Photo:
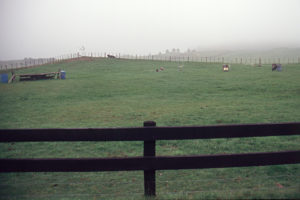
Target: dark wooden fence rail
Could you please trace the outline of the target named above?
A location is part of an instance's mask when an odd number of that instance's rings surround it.
[[[59,141],[144,141],[144,156],[140,157],[120,158],[82,158],[76,159],[68,158],[46,159],[0,159],[0,172],[80,172],[103,171],[119,171],[144,170],[144,183],[145,195],[155,195],[155,170],[195,169],[210,168],[240,167],[249,166],[258,166],[300,163],[300,151],[267,152],[236,154],[212,155],[186,156],[155,156],[155,140],[162,140],[204,139],[219,138],[254,137],[274,136],[300,135],[300,122],[290,123],[266,124],[221,125],[213,126],[183,127],[157,127],[155,122],[149,121],[144,123],[144,127],[136,128],[98,128],[68,129],[0,129],[0,142],[29,142],[42,141],[46,142]]]

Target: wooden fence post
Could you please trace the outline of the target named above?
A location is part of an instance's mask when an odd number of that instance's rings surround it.
[[[147,196],[155,196],[156,191],[155,182],[155,170],[144,170],[144,195]],[[155,156],[155,140],[150,140],[152,141],[144,141],[144,157],[151,156]],[[152,121],[145,121],[144,123],[144,127],[154,127],[156,126],[156,122]]]

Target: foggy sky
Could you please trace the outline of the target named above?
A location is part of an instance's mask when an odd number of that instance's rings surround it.
[[[27,57],[48,57],[77,52],[84,45],[86,52],[111,52],[125,54],[145,54],[163,52],[167,49],[178,48],[184,52],[187,48],[214,49],[225,49],[279,47],[300,47],[300,0],[294,0],[0,0],[0,60],[15,59]]]

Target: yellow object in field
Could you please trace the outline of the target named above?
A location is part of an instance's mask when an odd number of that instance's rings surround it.
[[[229,66],[225,64],[223,66],[223,70],[224,72],[228,72],[229,70]]]

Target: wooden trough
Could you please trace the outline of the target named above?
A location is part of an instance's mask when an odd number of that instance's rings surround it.
[[[18,76],[20,81],[24,81],[41,80],[54,79],[56,77],[58,79],[62,78],[61,77],[61,72],[60,70],[57,72],[42,73],[34,74],[14,74],[14,72],[12,72],[12,76],[8,82],[9,83],[13,82],[16,78]]]

